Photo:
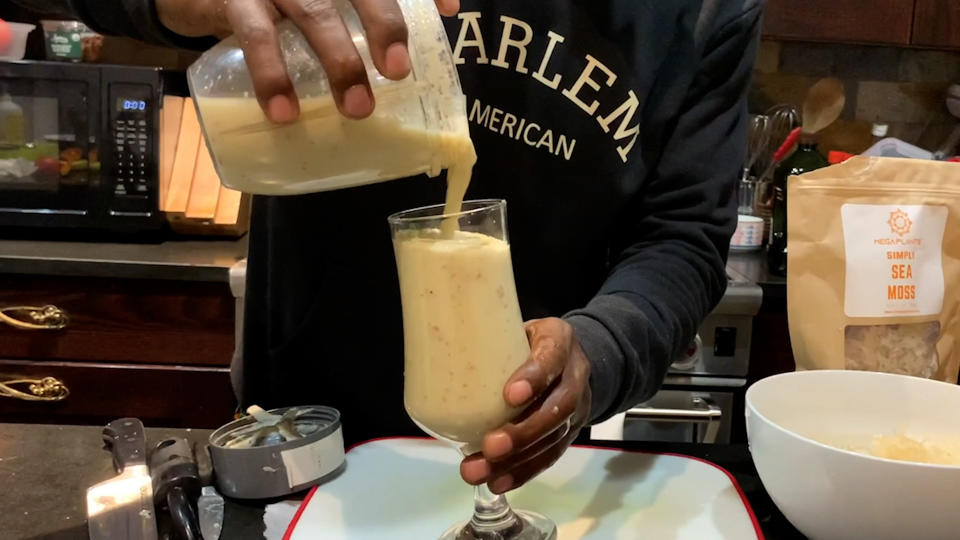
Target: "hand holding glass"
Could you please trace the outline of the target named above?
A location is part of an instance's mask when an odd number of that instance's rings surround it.
[[[428,434],[457,446],[465,456],[480,451],[483,434],[506,423],[521,411],[507,406],[503,396],[503,385],[530,354],[514,283],[510,251],[506,233],[506,202],[501,200],[466,201],[458,214],[444,215],[442,205],[406,211],[390,217],[401,291],[405,348],[405,408],[413,420]],[[445,532],[440,540],[550,540],[556,538],[556,528],[550,520],[537,514],[512,510],[502,495],[493,495],[485,484],[476,488],[474,518]]]

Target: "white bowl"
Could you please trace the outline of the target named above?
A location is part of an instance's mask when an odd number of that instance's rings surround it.
[[[868,447],[875,435],[895,435],[902,429],[907,436],[934,438],[941,435],[955,441],[960,433],[960,386],[913,377],[860,371],[807,371],[777,375],[757,382],[746,392],[746,420],[751,452],[761,480],[774,502],[795,527],[814,540],[852,539],[856,540],[960,539],[960,466],[934,465],[884,459],[840,449],[814,440]]]
[[[10,29],[11,33],[11,41],[6,50],[0,50],[0,60],[20,60],[24,58],[27,39],[28,34],[35,28],[35,25],[22,23],[6,22]]]

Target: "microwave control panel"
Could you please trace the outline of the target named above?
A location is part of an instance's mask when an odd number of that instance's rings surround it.
[[[112,135],[114,174],[113,196],[123,199],[147,199],[152,195],[156,182],[155,139],[156,128],[153,123],[156,113],[151,87],[147,85],[119,83],[115,83],[110,86],[110,128]]]

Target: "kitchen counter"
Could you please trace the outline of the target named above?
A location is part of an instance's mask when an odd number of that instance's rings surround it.
[[[0,273],[39,275],[198,281],[228,283],[229,269],[247,254],[247,237],[238,240],[176,241],[172,240],[156,244],[61,242],[18,240],[0,240]]]
[[[786,278],[771,274],[768,270],[765,250],[746,253],[730,253],[728,260],[727,267],[760,286],[763,291],[763,298],[762,311],[786,311]]]
[[[0,424],[0,496],[0,538],[11,540],[88,540],[85,497],[87,487],[114,476],[111,454],[103,448],[100,426],[62,426],[31,424]],[[263,504],[248,505],[227,501],[222,540],[261,540]],[[171,436],[184,437],[193,442],[206,440],[212,430],[155,429],[150,427],[147,431],[149,448],[158,441]]]
[[[0,273],[12,274],[55,275],[89,277],[158,279],[227,282],[229,267],[247,255],[247,236],[237,240],[172,240],[157,244],[34,241],[30,240],[0,240]],[[786,279],[768,273],[764,251],[749,253],[731,253],[727,266],[749,280],[763,286],[766,299],[768,290],[776,296],[785,296]]]
[[[85,491],[87,487],[112,476],[111,455],[101,447],[100,426],[64,426],[0,424],[0,486],[5,486],[0,491],[0,537],[15,540],[68,540],[88,538],[85,520]],[[774,506],[760,483],[746,447],[742,445],[725,446],[664,443],[616,443],[609,445],[633,450],[678,453],[707,459],[725,468],[735,476],[754,510],[768,540],[790,540],[803,538],[786,520]],[[227,500],[222,538],[226,540],[261,540],[263,528],[263,503],[241,503]],[[210,432],[206,430],[181,430],[147,429],[148,443],[170,436],[186,437],[192,441],[204,440]]]

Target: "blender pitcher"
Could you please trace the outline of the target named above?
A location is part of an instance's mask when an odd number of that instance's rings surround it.
[[[367,74],[377,104],[371,117],[360,120],[347,119],[337,111],[325,72],[300,31],[288,20],[278,24],[279,41],[287,69],[300,102],[301,115],[293,124],[275,125],[261,112],[237,37],[229,37],[203,54],[188,70],[188,81],[208,148],[223,184],[229,188],[253,194],[284,195],[324,191],[378,182],[425,173],[433,177],[456,161],[463,162],[464,146],[472,156],[464,98],[448,40],[433,0],[398,0],[408,27],[411,73],[405,80],[393,81],[382,76],[374,66],[359,16],[348,0],[336,0],[338,10],[367,69]]]

